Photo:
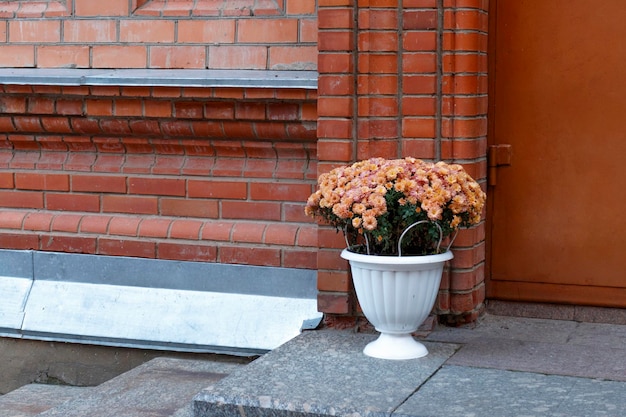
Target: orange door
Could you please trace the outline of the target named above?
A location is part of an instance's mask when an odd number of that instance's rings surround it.
[[[491,0],[490,65],[490,145],[510,144],[512,151],[511,165],[497,168],[497,185],[490,191],[487,289],[489,298],[510,300],[621,307],[626,307],[626,0]]]

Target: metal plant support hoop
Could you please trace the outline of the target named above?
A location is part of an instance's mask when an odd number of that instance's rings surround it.
[[[441,245],[443,238],[443,231],[440,225],[437,223],[430,222],[429,220],[420,220],[410,225],[404,229],[400,236],[398,240],[398,257],[401,257],[402,255],[401,247],[402,241],[407,232],[414,227],[420,224],[427,223],[432,223],[438,228],[439,232],[439,238],[436,252],[439,253]],[[455,239],[458,234],[458,227],[446,248],[446,252],[449,251]],[[369,240],[366,233],[363,233],[366,243],[367,256],[371,254],[370,251]],[[347,235],[347,225],[344,229],[344,238],[346,242],[348,248],[351,246],[348,240]]]

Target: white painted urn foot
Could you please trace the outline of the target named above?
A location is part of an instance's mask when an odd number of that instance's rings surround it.
[[[364,348],[363,353],[368,356],[381,359],[394,360],[403,360],[420,358],[426,356],[428,352],[427,348],[421,343],[417,341],[409,334],[396,334],[382,333],[375,341],[371,342]]]

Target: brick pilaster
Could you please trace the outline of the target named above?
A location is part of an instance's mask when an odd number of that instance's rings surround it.
[[[463,164],[475,179],[483,181],[486,175],[487,88],[486,75],[487,0],[318,0],[319,53],[318,68],[320,74],[318,94],[318,172],[324,172],[335,166],[374,156],[393,158],[408,156],[433,160],[441,159]],[[437,310],[447,321],[455,323],[474,320],[482,309],[484,298],[484,224],[461,232],[455,244],[455,259],[443,280]],[[319,306],[336,324],[359,315],[347,271],[348,265],[339,258],[339,252],[345,245],[340,235],[322,225],[318,229],[318,270]]]

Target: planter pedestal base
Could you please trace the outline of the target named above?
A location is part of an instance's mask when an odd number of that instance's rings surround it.
[[[364,348],[363,353],[368,356],[381,359],[396,360],[416,359],[426,356],[428,352],[427,348],[422,344],[418,342],[409,334],[397,334],[381,333],[378,339],[370,343]]]
[[[378,339],[366,347],[364,351],[366,355],[384,359],[411,359],[428,355],[428,350],[411,336],[428,316],[436,301],[445,262],[453,258],[453,254],[449,251],[441,254],[418,256],[382,256],[358,254],[344,249],[341,256],[350,262],[355,292],[364,315],[381,335]]]

